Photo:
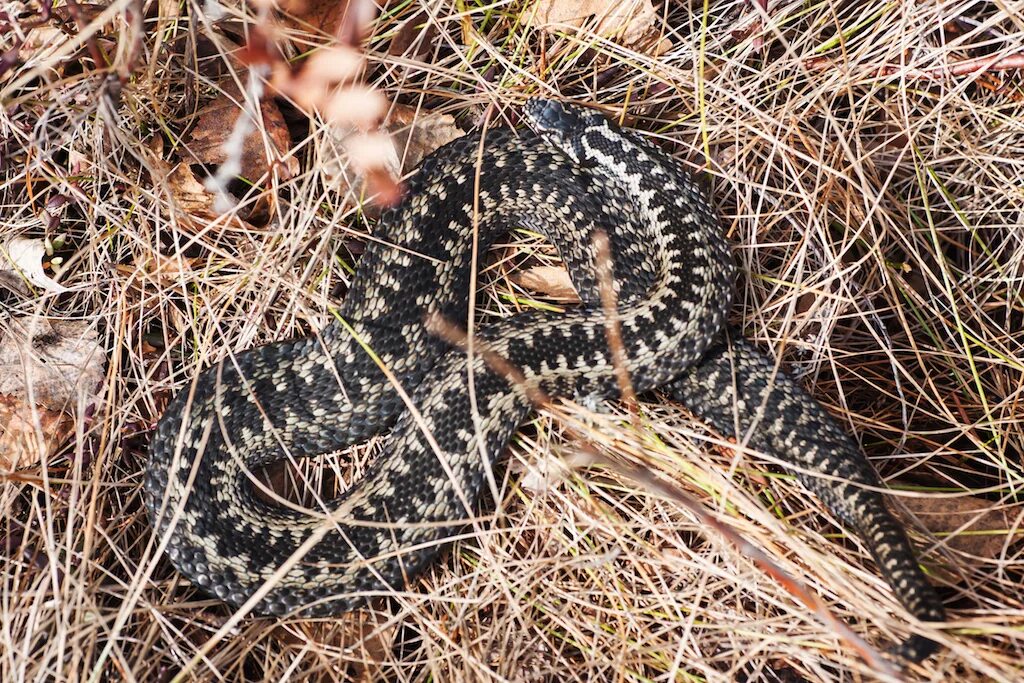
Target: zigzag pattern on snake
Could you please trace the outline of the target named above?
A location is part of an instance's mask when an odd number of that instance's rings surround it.
[[[594,234],[609,234],[626,368],[637,392],[662,387],[724,435],[737,437],[795,467],[802,483],[860,536],[908,612],[923,620],[942,621],[942,604],[920,570],[904,531],[886,509],[876,471],[827,413],[768,361],[743,341],[721,341],[736,270],[715,213],[697,185],[671,156],[587,109],[532,99],[526,117],[540,134],[497,130],[478,135],[458,139],[428,157],[408,183],[405,201],[384,213],[334,323],[317,336],[270,344],[236,355],[209,368],[171,402],[153,437],[145,479],[145,502],[173,565],[195,584],[231,604],[240,605],[280,572],[255,608],[261,614],[329,615],[357,607],[369,597],[401,588],[435,557],[443,543],[471,518],[488,469],[530,410],[533,390],[552,396],[617,396],[618,390],[599,297]],[[428,333],[424,320],[437,316],[465,326],[475,227],[479,254],[509,228],[520,226],[543,232],[557,246],[584,304],[563,314],[532,310],[478,331],[488,350],[522,373],[513,383],[479,353],[470,356]],[[316,511],[269,504],[253,495],[252,471],[285,457],[305,457],[349,447],[391,427],[388,443],[360,481]],[[895,653],[919,661],[935,649],[933,641],[914,635]],[[410,411],[387,372],[411,398]]]

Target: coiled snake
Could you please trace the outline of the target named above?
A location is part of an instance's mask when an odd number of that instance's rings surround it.
[[[384,213],[335,322],[316,336],[261,346],[214,365],[172,401],[155,431],[145,478],[146,508],[173,564],[195,584],[238,606],[270,582],[254,610],[268,614],[329,615],[354,608],[372,594],[400,588],[432,560],[441,546],[471,516],[488,468],[529,412],[531,391],[553,396],[617,396],[618,387],[599,296],[594,234],[609,234],[625,368],[637,392],[662,387],[715,428],[795,466],[801,481],[860,536],[908,612],[925,621],[943,620],[942,605],[917,564],[906,534],[886,509],[875,470],[826,412],[749,345],[722,336],[735,269],[715,213],[695,183],[672,157],[588,109],[531,99],[525,116],[539,134],[498,130],[458,139],[426,158],[409,183],[404,202]],[[479,253],[508,228],[522,225],[545,233],[558,249],[585,304],[564,314],[536,311],[517,315],[476,333],[487,354],[454,349],[427,331],[424,320],[437,317],[465,325],[475,226]],[[351,446],[391,427],[391,437],[363,478],[339,497],[314,511],[270,504],[255,496],[250,472],[284,457],[305,457]],[[934,643],[916,635],[901,645],[897,655],[918,661],[934,650]],[[519,371],[513,382],[486,360],[491,353]]]

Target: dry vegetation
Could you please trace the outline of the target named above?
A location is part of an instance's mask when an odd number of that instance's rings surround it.
[[[761,551],[878,650],[916,630],[939,637],[946,649],[903,675],[914,680],[1020,680],[1024,652],[1024,546],[1021,542],[1024,362],[1024,88],[1016,68],[1024,58],[1024,5],[1018,2],[809,0],[762,3],[739,0],[663,3],[644,37],[611,34],[607,24],[546,30],[529,25],[524,2],[393,2],[369,22],[363,80],[406,109],[446,113],[468,131],[489,111],[494,126],[513,121],[524,97],[541,92],[599,105],[675,152],[707,184],[743,271],[732,321],[801,380],[859,440],[890,484],[952,617],[941,630],[909,623],[867,554],[769,458],[724,444],[677,406],[647,395],[635,420],[616,406],[596,412],[573,404],[540,414],[514,440],[496,499],[438,565],[391,602],[346,618],[318,621],[231,618],[227,607],[194,591],[158,554],[140,501],[148,431],[171,396],[210,362],[259,343],[306,333],[326,325],[373,223],[371,205],[344,188],[351,169],[337,162],[337,126],[307,115],[257,78],[347,35],[329,5],[289,7],[293,22],[262,6],[159,2],[84,5],[68,0],[52,10],[15,2],[0,6],[0,237],[63,237],[59,281],[70,291],[1,291],[0,336],[11,336],[24,316],[87,322],[103,349],[106,371],[97,401],[74,403],[75,425],[59,449],[0,480],[0,680],[241,680],[385,678],[392,680],[872,680],[879,676],[838,633],[707,522],[711,514]],[[254,165],[226,186],[238,199],[226,213],[201,181],[226,156],[210,129],[231,133],[234,114],[202,124],[203,117],[236,110],[244,92],[266,92]],[[515,234],[492,258],[479,308],[484,321],[530,306],[560,304],[516,285],[515,270],[554,260],[534,235]],[[676,483],[708,511],[696,516],[649,479]],[[607,458],[647,472],[647,484],[625,476]],[[388,191],[387,182],[370,172],[370,190]],[[376,106],[364,88],[350,101]]]

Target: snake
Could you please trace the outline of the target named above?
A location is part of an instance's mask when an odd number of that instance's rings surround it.
[[[882,483],[872,464],[826,410],[752,345],[727,327],[737,270],[716,211],[699,185],[674,156],[591,108],[535,97],[524,105],[525,128],[478,131],[452,141],[426,157],[405,184],[402,201],[384,210],[332,322],[318,333],[234,353],[205,369],[171,400],[154,430],[144,476],[144,501],[160,547],[176,569],[201,590],[234,606],[271,616],[331,617],[406,587],[472,521],[501,452],[534,408],[536,397],[618,398],[623,370],[636,393],[662,390],[723,436],[747,443],[784,463],[839,521],[856,532],[908,613],[924,622],[944,621],[942,602],[919,566],[906,532],[886,506]],[[498,237],[517,227],[542,232],[558,251],[583,302],[564,311],[528,310],[473,330],[459,344],[437,333],[436,321],[467,330],[476,263]],[[382,449],[360,478],[340,494],[308,508],[261,496],[255,473],[274,463],[338,451],[387,432]],[[937,649],[936,642],[916,632],[892,650],[898,658],[919,662]],[[603,305],[601,283],[613,282],[614,307]],[[610,258],[601,258],[599,236],[607,236]]]

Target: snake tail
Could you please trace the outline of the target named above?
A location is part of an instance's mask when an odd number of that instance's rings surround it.
[[[942,601],[920,567],[905,531],[886,506],[878,473],[850,436],[846,434],[839,424],[788,375],[778,370],[773,362],[736,334],[711,348],[701,362],[665,386],[665,391],[722,434],[772,456],[793,467],[802,486],[816,495],[839,521],[853,529],[873,558],[899,601],[911,615],[924,622],[942,622],[945,618]],[[919,663],[939,647],[934,641],[915,634],[890,651],[894,657]],[[707,386],[718,388],[708,393]]]

